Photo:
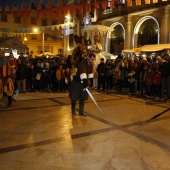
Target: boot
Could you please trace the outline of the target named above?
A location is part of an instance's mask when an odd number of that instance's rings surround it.
[[[76,113],[75,109],[76,103],[75,101],[71,101],[71,110],[73,115],[77,114]]]
[[[8,102],[7,107],[11,107],[12,105],[12,96],[8,96]]]
[[[87,116],[84,112],[84,100],[80,100],[79,103],[79,115],[82,116]]]

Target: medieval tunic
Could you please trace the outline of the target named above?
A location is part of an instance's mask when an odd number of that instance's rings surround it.
[[[13,82],[11,78],[8,77],[12,76],[11,75],[11,68],[15,66],[11,65],[7,60],[7,63],[4,65],[0,67],[0,90],[1,94],[3,93],[7,93],[8,96],[12,96],[14,88]],[[6,82],[8,78],[9,78],[9,83]],[[2,95],[1,96],[2,98]]]
[[[86,100],[88,99],[88,95],[86,91],[85,92],[83,85],[83,81],[81,80],[86,79],[94,78],[93,77],[93,64],[89,64],[87,60],[83,60],[83,61],[79,63],[77,72],[73,79],[71,83],[69,94],[70,99],[73,101],[82,100]]]

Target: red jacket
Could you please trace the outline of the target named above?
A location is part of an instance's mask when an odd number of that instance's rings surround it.
[[[11,66],[11,67],[15,68],[16,72],[17,71],[18,67],[16,60],[14,58],[10,58],[9,62]],[[14,80],[16,77],[16,73],[13,75]]]
[[[148,85],[152,85],[153,83],[153,73],[152,72],[148,72],[146,77],[145,84]]]
[[[161,83],[161,73],[159,72],[155,72],[153,76],[153,84],[158,85],[162,84]]]

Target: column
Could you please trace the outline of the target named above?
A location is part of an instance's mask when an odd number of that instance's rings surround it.
[[[135,34],[134,37],[134,47],[131,48],[137,48],[138,46],[138,34]]]
[[[168,20],[169,15],[168,10],[169,9],[165,8],[163,9],[159,12],[163,15],[161,19],[160,26],[160,44],[164,44],[168,43],[169,39],[168,41],[169,34],[168,29],[169,25]],[[163,10],[165,11],[162,11]]]
[[[133,48],[132,45],[132,17],[131,16],[127,16],[126,21],[125,34],[124,49],[128,49]]]
[[[42,52],[44,56],[44,48],[45,46],[44,41],[45,43],[44,38],[44,31],[43,29],[42,36]]]

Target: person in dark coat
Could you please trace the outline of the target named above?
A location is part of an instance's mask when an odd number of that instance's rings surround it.
[[[69,95],[69,96],[71,100],[71,110],[73,115],[75,115],[76,114],[75,109],[76,105],[76,101],[79,100],[79,115],[82,116],[87,116],[84,112],[84,101],[88,99],[88,94],[84,89],[88,87],[90,84],[90,78],[94,77],[93,76],[93,63],[95,59],[95,54],[92,53],[88,55],[87,58],[79,63],[77,72],[75,76],[74,76],[70,86]]]
[[[102,84],[102,90],[105,91],[106,76],[106,64],[104,62],[104,58],[102,58],[100,59],[100,63],[97,67],[98,79],[98,86],[97,91],[100,91],[100,87]]]
[[[36,74],[35,69],[33,64],[32,64],[28,71],[28,79],[30,86],[31,92],[35,92],[35,84]]]
[[[18,66],[18,68],[16,72],[16,81],[17,87],[19,91],[19,93],[23,92],[24,94],[26,91],[26,66],[21,59],[22,58],[18,58],[17,62]]]

